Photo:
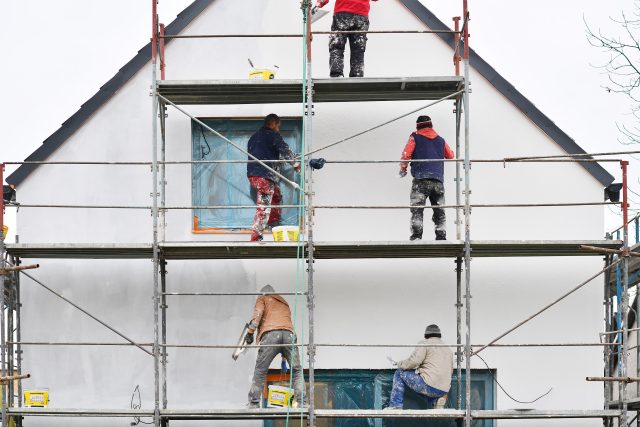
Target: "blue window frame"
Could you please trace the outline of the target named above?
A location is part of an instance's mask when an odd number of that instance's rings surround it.
[[[192,165],[192,201],[194,206],[247,206],[255,204],[246,175],[246,163],[205,163]],[[226,232],[238,231],[250,228],[255,213],[255,209],[193,209],[194,223],[193,231],[199,233],[227,231]],[[192,121],[192,160],[220,160],[243,161],[247,160],[247,156],[214,134]],[[246,150],[248,139],[263,125],[263,118],[217,118],[215,119],[200,119],[206,124],[216,130],[239,146]],[[281,133],[283,138],[295,153],[300,153],[302,144],[302,120],[298,118],[281,118]],[[289,185],[281,183],[282,205],[297,205],[296,194]],[[297,211],[294,207],[282,210],[281,225],[298,225]],[[292,167],[287,164],[282,169],[282,174],[292,180],[296,179]]]
[[[382,409],[388,405],[395,370],[348,370],[315,370],[315,401],[318,408],[329,409]],[[438,419],[390,419],[322,419],[317,421],[320,427],[425,427],[456,427],[456,420]],[[473,409],[495,409],[496,396],[495,371],[472,369],[471,398]],[[405,393],[404,409],[427,409],[425,399],[408,388]],[[453,372],[452,384],[446,408],[456,408],[457,384],[456,372]],[[287,420],[264,420],[264,427],[284,427]],[[475,420],[473,425],[479,427],[494,427],[495,420]],[[300,418],[288,420],[290,426],[300,427]],[[268,382],[269,384],[288,385],[288,380]],[[271,370],[269,378],[278,378],[278,371]],[[462,389],[465,387],[463,371]]]

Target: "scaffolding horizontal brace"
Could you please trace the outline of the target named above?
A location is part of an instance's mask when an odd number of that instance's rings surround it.
[[[7,382],[19,380],[26,379],[30,378],[32,376],[29,374],[21,374],[19,375],[0,376],[0,382]]]
[[[640,253],[634,252],[629,251],[631,250],[625,249],[620,249],[620,250],[589,246],[584,245],[579,248],[585,251],[598,253],[603,254],[612,254],[622,256],[640,257]]]
[[[32,269],[36,269],[40,267],[40,265],[38,264],[33,264],[31,265],[23,265],[0,268],[0,275],[5,275],[25,270]]]
[[[640,377],[630,377],[626,376],[628,377],[586,377],[586,381],[599,382],[623,382],[625,383],[640,382]]]

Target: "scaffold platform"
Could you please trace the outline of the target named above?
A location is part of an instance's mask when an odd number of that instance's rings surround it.
[[[464,248],[464,241],[400,241],[370,242],[314,242],[314,258],[319,259],[414,258],[453,258],[463,256]],[[295,259],[298,254],[298,244],[294,242],[190,242],[188,243],[159,243],[161,257],[167,260],[211,259]],[[616,240],[518,240],[509,241],[471,240],[472,257],[514,257],[603,256],[597,253],[580,250],[580,246],[591,246],[609,249],[619,249],[623,242]],[[150,244],[92,244],[54,243],[50,244],[20,243],[21,244],[6,244],[8,253],[19,258],[66,259],[152,259],[154,247]]]
[[[160,417],[167,420],[251,420],[278,419],[308,417],[308,411],[292,410],[288,413],[286,409],[257,409],[253,410],[241,409],[160,409]],[[471,410],[471,419],[562,419],[615,418],[621,415],[621,410],[560,410],[513,409],[509,410]],[[316,418],[330,419],[365,418],[404,418],[461,419],[465,417],[466,412],[462,410],[451,409],[429,410],[390,410],[368,409],[341,410],[327,409],[316,409],[315,414]],[[153,417],[154,412],[150,410],[112,409],[69,409],[47,408],[26,408],[7,408],[7,415],[29,417],[38,416],[75,417]]]
[[[160,80],[157,84],[157,93],[177,105],[263,104],[284,103],[303,103],[303,79],[276,80],[247,80]],[[313,79],[314,102],[359,102],[382,101],[438,100],[455,94],[463,90],[465,78],[458,76],[423,77]]]

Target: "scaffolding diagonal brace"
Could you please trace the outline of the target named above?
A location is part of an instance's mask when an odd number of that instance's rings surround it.
[[[130,343],[134,345],[149,355],[153,356],[153,354],[139,344],[129,338],[117,330],[95,316],[89,312],[68,299],[59,293],[55,291],[34,277],[22,270],[21,273],[29,278],[36,283],[56,296],[88,316],[105,327]]]

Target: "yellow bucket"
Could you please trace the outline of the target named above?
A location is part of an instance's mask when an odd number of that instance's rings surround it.
[[[294,391],[293,389],[286,387],[274,385],[268,385],[268,392],[267,407],[272,408],[282,408],[289,407],[293,397]]]
[[[47,407],[49,403],[49,393],[48,389],[42,389],[38,390],[24,390],[24,405],[27,407]]]
[[[8,233],[9,227],[5,225],[3,225],[2,230],[3,239],[6,239]]]
[[[299,234],[299,228],[295,226],[279,226],[272,229],[274,240],[279,242],[286,241],[297,241]]]

